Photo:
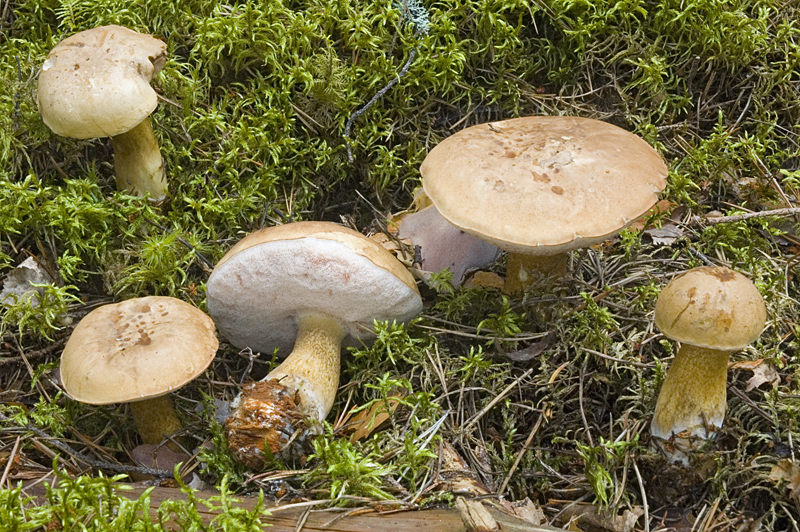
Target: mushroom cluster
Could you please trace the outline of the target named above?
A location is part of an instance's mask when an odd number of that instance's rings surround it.
[[[234,246],[217,264],[207,282],[207,301],[209,312],[223,335],[235,346],[271,354],[277,347],[279,356],[295,345],[286,359],[261,381],[247,384],[232,405],[232,413],[225,424],[231,451],[240,462],[255,468],[263,466],[270,455],[293,450],[289,443],[314,433],[332,408],[339,382],[341,345],[344,339],[372,338],[374,320],[406,322],[422,310],[422,301],[413,278],[403,265],[381,246],[357,232],[329,222],[298,222],[263,229],[250,234]]]
[[[157,105],[157,96],[149,83],[166,63],[166,43],[151,36],[140,34],[125,27],[110,25],[79,32],[62,41],[50,51],[39,74],[38,93],[38,107],[44,122],[55,133],[66,137],[82,139],[110,137],[115,151],[115,163],[118,188],[142,196],[148,194],[153,201],[161,201],[167,194],[167,184],[161,156],[149,117]]]

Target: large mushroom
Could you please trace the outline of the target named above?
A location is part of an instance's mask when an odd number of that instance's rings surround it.
[[[149,194],[152,200],[160,202],[167,194],[167,185],[161,155],[149,118],[157,105],[157,95],[150,85],[151,80],[166,63],[166,43],[149,35],[143,35],[124,27],[112,25],[99,27],[77,33],[62,41],[50,51],[41,69],[38,87],[38,106],[44,122],[55,134],[78,139],[110,137],[115,151],[115,162],[118,188],[142,196]]]
[[[239,461],[250,467],[262,467],[270,453],[279,454],[296,436],[299,441],[316,430],[332,408],[339,382],[341,345],[344,338],[368,338],[373,336],[373,320],[408,321],[422,310],[422,301],[413,278],[398,260],[381,246],[357,232],[329,222],[299,222],[259,230],[247,236],[232,248],[216,266],[207,283],[207,301],[209,312],[224,336],[235,346],[265,353],[285,353],[293,343],[294,348],[287,358],[261,381],[248,384],[234,402],[226,426],[231,451]]]
[[[87,314],[75,328],[64,349],[61,359],[60,374],[63,388],[70,397],[80,402],[92,404],[128,403],[137,428],[145,444],[159,444],[164,438],[180,429],[182,425],[167,395],[200,375],[214,359],[218,345],[213,321],[200,310],[178,299],[160,296],[150,296],[102,306]]]
[[[534,116],[476,125],[452,135],[433,148],[420,167],[424,189],[442,216],[459,228],[508,251],[506,292],[520,292],[533,281],[535,272],[558,275],[565,273],[567,252],[599,243],[614,235],[650,209],[665,186],[668,170],[659,154],[641,138],[616,126],[597,120],[573,117]]]
[[[722,426],[726,407],[726,385],[728,360],[731,353],[742,349],[758,338],[765,326],[766,310],[762,296],[750,280],[740,273],[724,267],[711,266],[694,268],[674,278],[660,293],[655,310],[655,324],[666,337],[682,342],[662,385],[651,426],[653,441],[666,455],[671,462],[687,465],[689,453],[699,449]]]

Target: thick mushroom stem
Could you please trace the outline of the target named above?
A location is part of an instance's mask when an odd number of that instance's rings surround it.
[[[144,196],[149,193],[151,201],[162,201],[167,193],[167,183],[158,143],[155,137],[149,116],[132,129],[126,132],[110,137],[114,148],[118,190],[128,191],[139,196]]]
[[[537,277],[548,276],[559,278],[566,276],[569,253],[561,253],[549,255],[531,255],[508,251],[506,279],[504,292],[508,294],[518,294],[524,292],[534,281]]]
[[[684,343],[679,349],[662,385],[651,427],[651,433],[656,444],[664,451],[670,462],[678,462],[688,465],[688,453],[700,449],[706,440],[713,438],[715,431],[722,426],[726,407],[726,391],[727,369],[730,351],[706,348]]]
[[[157,445],[166,437],[176,432],[183,427],[167,395],[156,397],[130,403],[131,413],[140,436],[145,444]]]
[[[302,441],[306,434],[313,433],[315,421],[323,421],[332,408],[339,381],[341,343],[346,332],[345,328],[338,320],[320,315],[307,315],[300,319],[298,335],[292,352],[285,361],[271,372],[261,381],[245,385],[241,393],[232,403],[232,413],[225,423],[230,450],[241,463],[252,468],[263,467],[269,456],[282,451],[297,436]]]

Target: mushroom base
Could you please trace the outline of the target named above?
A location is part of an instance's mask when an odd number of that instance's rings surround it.
[[[518,294],[524,292],[537,278],[548,277],[555,277],[560,278],[566,276],[569,254],[563,253],[551,255],[528,255],[508,251],[506,280],[504,290],[508,294]]]
[[[307,434],[308,421],[297,406],[300,400],[296,383],[285,385],[279,378],[245,384],[240,395],[234,402],[232,415],[224,422],[230,450],[236,460],[249,468],[260,469],[266,466],[271,456],[283,453],[298,436],[303,440]]]
[[[726,407],[726,393],[727,365],[730,352],[682,344],[662,385],[651,427],[653,442],[667,457],[670,462],[688,465],[688,454],[702,449],[722,425]]]

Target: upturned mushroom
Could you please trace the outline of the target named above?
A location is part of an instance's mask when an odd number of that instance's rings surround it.
[[[373,336],[373,320],[408,321],[422,310],[422,301],[413,278],[398,260],[381,246],[357,232],[329,222],[299,222],[259,230],[243,238],[217,264],[207,283],[207,301],[209,312],[224,336],[235,346],[265,353],[286,353],[293,343],[294,348],[285,360],[261,381],[247,384],[231,406],[232,413],[225,423],[231,453],[243,464],[255,468],[263,466],[269,454],[290,453],[295,449],[289,443],[314,433],[332,408],[339,381],[341,343],[346,338],[360,339]]]
[[[71,398],[84,403],[95,404],[128,403],[138,431],[145,444],[159,444],[164,438],[180,429],[182,425],[167,395],[200,375],[214,359],[218,345],[212,320],[200,310],[187,303],[171,297],[150,296],[102,306],[87,314],[77,325],[65,346],[61,359],[60,374],[63,388]]]
[[[658,153],[641,138],[623,129],[601,121],[574,117],[535,116],[475,125],[452,135],[433,148],[420,167],[424,189],[443,217],[459,228],[508,251],[506,291],[512,293],[523,291],[533,280],[535,273],[561,275],[565,274],[567,253],[572,250],[597,244],[611,237],[648,211],[666,185],[667,167]]]
[[[38,87],[38,107],[44,122],[55,134],[78,139],[110,137],[115,151],[115,163],[118,188],[142,196],[149,194],[152,200],[160,202],[167,194],[167,184],[161,156],[149,117],[157,105],[157,95],[150,85],[151,80],[166,63],[166,43],[149,35],[143,35],[124,27],[111,25],[79,32],[62,41],[50,51],[41,69]]]
[[[765,326],[766,310],[762,296],[750,280],[740,273],[724,267],[711,266],[692,269],[674,278],[660,293],[655,310],[655,324],[665,336],[681,343],[662,385],[651,426],[651,434],[654,442],[673,463],[688,465],[690,452],[701,449],[722,425],[726,407],[726,385],[728,360],[731,353],[742,349],[758,338]]]

